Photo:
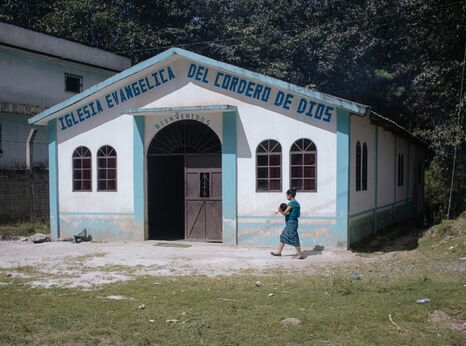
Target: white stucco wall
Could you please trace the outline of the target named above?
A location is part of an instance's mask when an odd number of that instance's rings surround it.
[[[395,137],[391,132],[387,131],[380,127],[379,126],[378,135],[379,140],[378,151],[378,181],[377,206],[379,207],[394,203],[395,194],[394,185],[396,182],[395,151]]]
[[[41,106],[47,108],[68,98],[76,94],[74,93],[65,91],[65,73],[75,74],[83,77],[83,90],[84,90],[115,74],[115,72],[108,71],[71,62],[48,57],[43,55],[28,52],[0,45],[0,100],[9,102]]]
[[[59,207],[60,213],[74,212],[87,213],[133,213],[133,144],[133,119],[129,116],[121,116],[116,119],[74,137],[58,145],[59,198]],[[117,192],[107,192],[97,191],[97,162],[96,158],[97,152],[103,145],[110,145],[117,151]],[[80,146],[86,146],[92,152],[92,192],[73,192],[72,179],[72,153]]]
[[[371,124],[369,119],[354,115],[351,115],[350,132],[350,181],[349,185],[350,197],[350,202],[349,213],[350,215],[362,212],[371,209],[375,207],[375,171],[376,149],[375,141],[376,139],[376,126]],[[366,143],[368,152],[367,163],[367,190],[363,191],[362,188],[362,178],[361,181],[361,191],[356,191],[356,147],[358,140],[361,146],[361,173],[362,171],[362,160],[363,144]]]
[[[60,121],[57,122],[58,130],[59,213],[66,222],[65,214],[102,214],[125,213],[130,214],[134,212],[133,159],[133,118],[128,115],[121,115],[125,109],[140,108],[175,107],[207,105],[232,105],[237,107],[237,209],[238,217],[259,216],[270,216],[280,203],[286,201],[285,191],[289,188],[289,153],[292,143],[301,138],[311,139],[317,146],[317,192],[299,192],[297,197],[302,206],[302,216],[315,216],[334,217],[336,213],[336,115],[332,114],[331,122],[322,124],[313,124],[308,116],[283,114],[261,106],[240,95],[233,97],[205,88],[202,84],[188,81],[182,78],[180,70],[188,68],[186,62],[164,61],[164,65],[152,66],[149,71],[142,71],[112,86],[112,90],[118,90],[129,83],[170,65],[177,76],[175,80],[121,104],[104,111],[85,121],[64,129]],[[282,192],[256,192],[256,146],[265,139],[276,139],[282,146]],[[95,156],[101,145],[112,145],[118,153],[118,192],[98,192],[97,188]],[[72,153],[79,145],[85,145],[91,150],[93,157],[93,192],[72,192]],[[174,111],[145,115],[144,146],[146,152],[151,141],[159,129],[161,120],[171,122],[175,116]],[[223,140],[223,125],[221,112],[195,112],[206,120],[222,142]],[[87,100],[64,109],[63,114],[68,113],[90,101]],[[92,95],[93,99],[106,97],[110,90],[105,90]],[[144,167],[145,185],[147,190],[147,168]],[[147,209],[147,192],[145,203]]]
[[[334,132],[313,126],[303,118],[293,118],[247,103],[243,100],[226,96],[200,87],[194,84],[190,83],[180,89],[144,107],[149,108],[200,105],[220,105],[225,104],[237,106],[238,110],[237,129],[237,138],[238,202],[238,215],[243,216],[257,215],[261,216],[271,215],[280,203],[286,201],[284,192],[289,188],[289,152],[293,142],[301,138],[310,138],[317,146],[317,192],[308,192],[298,193],[297,198],[302,206],[302,215],[324,216],[334,216],[336,211],[335,201],[336,197],[336,137]],[[256,161],[255,152],[259,143],[267,139],[275,139],[282,145],[282,192],[256,192]],[[155,126],[156,120],[167,116],[161,115],[157,117],[146,117],[146,148],[156,131]],[[221,114],[201,114],[212,121],[212,127],[222,141]],[[335,128],[335,115],[331,126]]]

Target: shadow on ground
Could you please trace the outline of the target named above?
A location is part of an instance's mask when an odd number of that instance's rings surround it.
[[[381,232],[372,235],[362,240],[351,245],[350,250],[357,253],[368,253],[381,252],[386,253],[396,251],[407,251],[416,249],[418,246],[418,242],[426,230],[425,228],[420,229],[413,226],[408,226],[395,226]]]
[[[305,259],[306,258],[310,256],[319,255],[323,254],[322,253],[322,251],[326,248],[323,246],[317,245],[311,250],[306,250],[302,251],[302,253]]]

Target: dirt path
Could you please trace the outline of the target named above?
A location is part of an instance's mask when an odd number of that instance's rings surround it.
[[[263,275],[281,273],[305,274],[306,275],[331,273],[336,267],[352,266],[375,260],[375,258],[364,258],[342,249],[325,249],[321,251],[307,251],[305,260],[294,259],[294,249],[288,247],[281,257],[272,257],[269,252],[274,249],[262,247],[234,247],[216,244],[177,242],[168,242],[158,243],[154,241],[136,242],[79,243],[57,242],[38,244],[16,241],[1,241],[0,246],[0,268],[12,275],[29,278],[31,285],[45,287],[56,286],[89,288],[93,286],[123,280],[130,280],[139,275],[183,276],[188,275],[201,275],[210,276],[244,274]]]

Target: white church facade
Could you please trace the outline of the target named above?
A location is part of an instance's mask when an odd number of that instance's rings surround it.
[[[284,224],[284,218],[273,213],[285,199],[285,190],[297,187],[301,211],[298,229],[303,246],[346,246],[390,225],[408,219],[423,218],[423,178],[424,144],[393,122],[372,112],[370,107],[274,79],[177,48],[173,48],[128,69],[30,118],[30,124],[49,126],[50,208],[52,238],[59,239],[69,237],[85,228],[96,240],[183,239],[197,241],[216,241],[231,245],[275,245]]]

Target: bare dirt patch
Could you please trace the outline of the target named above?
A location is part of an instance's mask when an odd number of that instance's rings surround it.
[[[459,320],[455,319],[449,315],[444,311],[440,310],[434,310],[429,316],[428,320],[433,324],[439,327],[463,331],[466,335],[466,323],[458,321]]]
[[[374,261],[376,258],[364,258],[343,249],[325,249],[321,251],[308,251],[305,261],[298,261],[294,255],[294,249],[288,248],[280,258],[270,256],[271,248],[257,247],[236,247],[217,244],[175,242],[173,246],[154,246],[159,244],[153,241],[136,242],[82,243],[57,242],[38,244],[10,241],[0,243],[0,268],[16,276],[25,276],[21,268],[28,268],[27,274],[32,286],[45,287],[70,287],[91,288],[98,285],[119,281],[126,281],[142,275],[167,276],[184,276],[197,275],[210,277],[235,275],[245,273],[262,275],[291,273],[307,275],[331,273],[335,266],[349,266]]]

